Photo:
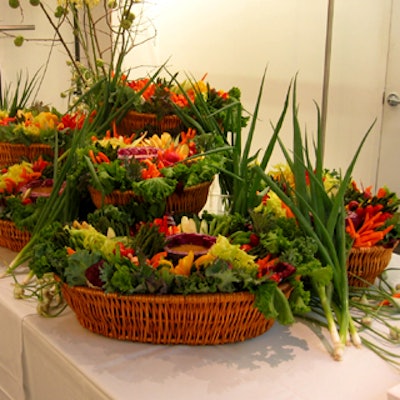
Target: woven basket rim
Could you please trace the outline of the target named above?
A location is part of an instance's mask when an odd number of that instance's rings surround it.
[[[381,245],[377,245],[366,247],[351,247],[350,252],[353,253],[358,253],[356,252],[365,253],[372,253],[377,251],[381,252],[382,251],[392,251],[398,246],[399,242],[398,240],[391,245],[389,246]]]
[[[166,205],[166,211],[171,213],[176,212],[180,213],[183,212],[198,213],[204,206],[207,200],[209,189],[213,181],[207,181],[184,189],[180,192],[174,192],[165,199]],[[117,189],[109,193],[104,195],[104,204],[127,204],[132,200],[140,201],[144,200],[140,196],[136,195],[134,191],[129,190],[123,191]],[[97,208],[100,208],[102,204],[102,192],[98,189],[92,186],[89,186],[89,193],[93,202]]]
[[[212,181],[206,181],[189,187],[185,187],[183,190],[184,192],[188,192],[196,190],[202,188],[206,186],[210,186],[212,183]],[[126,194],[131,194],[135,195],[134,191],[130,190],[123,191],[119,189],[115,189],[110,193],[104,195],[107,196],[113,194],[111,193]],[[89,185],[89,190],[91,190],[95,192],[100,192],[101,194],[101,190],[94,187],[95,186]]]
[[[3,147],[23,147],[27,148],[31,147],[40,148],[51,149],[51,147],[49,144],[34,142],[29,144],[21,143],[20,143],[0,142],[0,148]]]
[[[223,292],[209,293],[172,294],[156,294],[138,293],[132,294],[108,293],[98,288],[94,288],[87,286],[71,286],[64,282],[55,274],[55,280],[59,282],[70,290],[77,291],[75,292],[90,294],[90,295],[103,297],[111,299],[132,300],[137,300],[149,302],[160,302],[165,303],[171,301],[175,301],[177,298],[180,303],[184,299],[194,302],[208,302],[205,300],[226,299],[239,299],[240,297],[246,299],[254,299],[255,295],[248,291],[240,291],[228,293]],[[279,284],[279,286],[283,292],[291,290],[292,286],[287,282]]]
[[[163,119],[168,118],[173,119],[180,120],[178,116],[175,114],[169,114],[165,115],[160,118],[155,113],[151,113],[139,112],[134,110],[130,110],[124,115],[127,116],[134,116],[148,118],[154,118],[160,121]]]

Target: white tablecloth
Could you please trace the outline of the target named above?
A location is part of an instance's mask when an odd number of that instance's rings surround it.
[[[395,389],[400,383],[400,374],[368,349],[347,348],[342,362],[334,362],[328,352],[329,341],[324,330],[299,322],[288,328],[275,323],[270,331],[259,337],[242,343],[216,346],[173,346],[145,344],[119,341],[96,335],[81,327],[70,310],[55,319],[46,319],[35,314],[33,306],[11,298],[11,290],[3,290],[7,286],[3,280],[0,287],[1,335],[0,363],[3,372],[9,362],[13,365],[9,375],[0,381],[3,392],[11,394],[4,399],[61,400],[136,399],[145,400],[182,399],[237,400],[247,398],[289,400],[335,400],[339,399],[364,400],[387,400],[389,389],[395,394]],[[400,265],[400,256],[394,255],[392,265]],[[3,320],[8,322],[3,329]]]
[[[23,380],[23,364],[22,360],[23,350],[23,341],[22,337],[24,320],[27,316],[36,314],[36,303],[27,301],[19,301],[14,298],[13,291],[13,280],[10,278],[0,279],[0,400],[6,399],[15,400],[24,399],[24,392],[22,384]],[[5,271],[5,267],[14,257],[16,253],[2,249],[0,253],[0,274]]]

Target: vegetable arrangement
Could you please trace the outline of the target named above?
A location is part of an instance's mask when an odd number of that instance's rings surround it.
[[[397,213],[400,202],[395,193],[384,187],[379,189],[374,196],[371,192],[371,187],[361,191],[353,181],[346,194],[346,208],[347,212],[346,223],[346,231],[353,241],[353,247],[369,247],[377,245],[383,245],[389,247],[395,246],[400,236],[400,232],[399,217]]]
[[[293,90],[293,158],[278,137],[288,109],[292,85],[286,97],[283,111],[260,163],[255,155],[250,155],[251,141],[254,133],[261,90],[251,124],[248,138],[242,149],[242,129],[241,106],[234,102],[223,112],[228,121],[222,128],[201,99],[187,115],[181,110],[180,116],[196,129],[187,131],[176,137],[169,135],[119,137],[115,129],[102,137],[104,126],[100,109],[93,124],[85,123],[73,142],[55,182],[56,191],[66,181],[66,190],[59,196],[52,192],[35,228],[31,242],[10,266],[9,274],[24,261],[28,261],[31,275],[43,280],[54,273],[70,285],[90,285],[105,291],[128,294],[141,293],[205,293],[249,291],[255,294],[257,307],[267,316],[278,319],[282,323],[293,322],[295,314],[327,326],[330,333],[333,359],[340,360],[350,337],[356,347],[364,343],[379,353],[379,349],[359,334],[368,329],[359,316],[351,313],[354,308],[367,315],[387,321],[381,311],[396,308],[396,290],[390,286],[363,292],[349,288],[346,267],[347,254],[354,241],[348,223],[351,212],[373,206],[379,218],[363,211],[371,226],[385,232],[384,239],[395,237],[396,228],[391,218],[386,218],[383,225],[375,225],[385,214],[396,210],[397,201],[382,203],[383,207],[365,202],[365,194],[350,193],[352,171],[361,148],[369,133],[365,135],[347,171],[343,174],[331,174],[323,168],[320,129],[314,151],[315,164],[309,148],[303,141],[297,115],[295,84]],[[228,215],[215,215],[205,212],[200,216],[154,215],[148,212],[138,215],[136,205],[103,207],[72,223],[77,218],[60,214],[71,204],[70,191],[80,179],[87,179],[106,193],[115,189],[131,190],[154,199],[187,184],[192,179],[203,179],[210,170],[224,176],[227,192],[232,195]],[[177,260],[165,248],[168,237],[181,232],[213,236],[216,242],[199,258],[191,251]],[[287,165],[269,173],[265,171],[276,142],[281,146]],[[287,281],[294,287],[290,299],[285,299],[277,283]],[[370,293],[377,298],[368,309],[359,299]],[[388,191],[382,198],[394,200]],[[363,227],[354,225],[355,233]],[[232,132],[233,143],[227,140]],[[390,303],[380,303],[382,297]],[[397,357],[386,354],[389,359]]]
[[[3,220],[10,220],[15,223],[16,227],[21,230],[32,231],[34,226],[53,184],[53,171],[52,164],[40,158],[33,163],[23,162],[3,168],[0,175],[0,202],[1,206],[0,217]]]
[[[44,110],[32,108],[17,111],[15,116],[11,117],[7,111],[0,113],[0,142],[5,142],[15,144],[21,144],[30,145],[34,143],[38,143],[47,144],[54,147],[57,140],[57,147],[66,147],[70,141],[69,136],[72,130],[80,126],[83,122],[85,115],[75,114],[67,114],[63,116],[55,110]]]
[[[197,104],[204,101],[207,105],[208,109],[213,113],[217,113],[217,118],[220,122],[224,120],[225,109],[231,104],[240,101],[241,93],[237,87],[233,87],[228,91],[218,90],[205,81],[207,73],[199,80],[195,82],[188,80],[181,82],[177,82],[177,73],[169,80],[161,77],[151,80],[148,78],[142,78],[130,80],[123,76],[121,80],[122,88],[124,95],[128,98],[137,97],[132,108],[136,112],[156,114],[158,120],[167,115],[174,115],[176,107],[184,109],[186,113],[191,114],[191,110],[190,103]],[[246,124],[247,118],[243,116],[243,123]]]
[[[103,225],[100,209],[87,217],[93,224],[75,222],[66,226],[57,223],[47,228],[35,246],[35,252],[29,263],[30,270],[39,278],[51,272],[55,273],[70,285],[85,285],[98,287],[107,292],[116,292],[126,294],[142,293],[177,294],[250,291],[256,294],[256,305],[267,318],[276,318],[284,324],[293,322],[292,310],[306,311],[309,297],[298,277],[303,264],[320,264],[314,256],[317,247],[297,228],[294,220],[258,215],[253,217],[259,222],[257,228],[237,214],[224,221],[218,216],[207,215],[208,220],[182,218],[177,223],[166,216],[150,222],[137,222],[127,227],[129,218],[123,218],[129,213],[108,205],[105,209],[110,219],[115,219],[116,232],[129,231],[128,236],[118,236],[110,224]],[[178,233],[184,233],[183,240],[189,240],[195,230],[198,236],[197,226],[208,232],[224,232],[227,236],[219,234],[206,253],[196,257],[193,250],[188,250],[187,254],[177,259],[167,251],[166,243]],[[288,303],[277,285],[284,281],[290,281],[294,288]],[[260,237],[258,244],[252,248],[252,252],[246,251],[245,245],[251,235]],[[243,231],[235,230],[241,224]],[[274,247],[274,254],[268,251]],[[49,258],[44,254],[53,254]]]
[[[91,146],[87,149],[87,156],[82,153],[86,162],[90,176],[89,184],[106,194],[111,193],[115,190],[126,191],[132,191],[146,202],[152,204],[157,203],[162,204],[168,196],[204,182],[211,182],[224,164],[224,156],[212,152],[219,149],[220,144],[217,140],[206,134],[198,136],[195,130],[189,128],[174,139],[169,133],[164,132],[161,136],[155,135],[148,137],[146,133],[132,140],[116,140],[116,133],[112,138],[99,140],[94,139]]]

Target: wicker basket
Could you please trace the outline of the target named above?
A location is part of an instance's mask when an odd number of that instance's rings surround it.
[[[35,143],[28,146],[23,144],[15,144],[3,142],[0,142],[0,165],[3,166],[15,164],[19,163],[23,160],[29,161],[33,161],[37,159],[40,155],[54,157],[54,152],[50,145]]]
[[[115,294],[106,294],[101,290],[84,287],[71,287],[63,282],[61,291],[67,303],[75,313],[80,324],[92,332],[115,339],[158,344],[180,344],[199,345],[232,343],[246,340],[261,335],[273,326],[274,320],[267,320],[259,310],[254,307],[254,296],[248,292],[241,292],[229,294],[171,295],[136,295],[126,296]],[[287,283],[280,286],[286,296],[290,295],[292,287]]]
[[[93,203],[97,208],[101,208],[103,204],[104,205],[110,204],[118,206],[119,205],[121,206],[129,204],[133,200],[137,199],[133,191],[125,191],[115,190],[109,194],[104,196],[103,200],[102,192],[96,189],[91,186],[90,185],[88,189]]]
[[[179,214],[182,213],[199,213],[205,205],[207,201],[210,186],[212,182],[205,182],[185,189],[180,193],[174,193],[166,199],[166,212]],[[89,191],[92,201],[97,208],[101,208],[102,204],[125,205],[129,204],[133,200],[140,201],[141,199],[132,191],[126,191],[122,192],[117,189],[108,195],[104,196],[104,204],[102,201],[102,192],[92,187],[89,187]]]
[[[129,111],[123,118],[118,125],[117,130],[120,135],[130,135],[133,133],[147,131],[150,133],[155,133],[160,134],[164,132],[175,133],[179,133],[185,128],[181,120],[175,115],[168,115],[159,120],[155,114],[140,113],[133,111]]]
[[[18,252],[28,243],[31,237],[30,233],[26,231],[22,231],[18,229],[12,221],[4,220],[0,220],[0,246],[7,248],[13,251]]]
[[[385,269],[388,265],[391,259],[393,251],[397,244],[392,247],[377,246],[357,248],[353,247],[350,251],[347,263],[349,285],[357,287],[366,287],[374,283],[376,279]]]

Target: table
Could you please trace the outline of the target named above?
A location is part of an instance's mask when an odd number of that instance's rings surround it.
[[[152,400],[175,399],[242,400],[246,398],[289,400],[334,400],[341,399],[388,400],[388,390],[393,394],[390,400],[396,399],[400,389],[400,374],[369,350],[350,348],[346,349],[343,362],[333,362],[327,351],[328,342],[325,331],[298,321],[290,327],[275,324],[270,331],[259,337],[240,343],[215,346],[154,345],[119,341],[96,335],[81,327],[70,310],[53,319],[44,318],[36,314],[35,305],[13,299],[10,278],[0,281],[0,364],[1,368],[0,389],[0,399],[21,399],[44,400],[56,398],[60,400],[129,399]],[[400,256],[393,255],[391,266],[400,265]],[[8,362],[14,365],[3,379]]]
[[[27,316],[36,314],[36,307],[35,303],[26,301],[18,301],[14,298],[11,278],[0,280],[0,400],[7,399],[17,400],[25,398],[22,384],[23,380],[23,365],[22,361],[23,351],[23,341],[22,334],[24,321]],[[12,260],[16,253],[1,248],[0,257],[0,265],[6,265]],[[0,268],[0,273],[5,269]]]

